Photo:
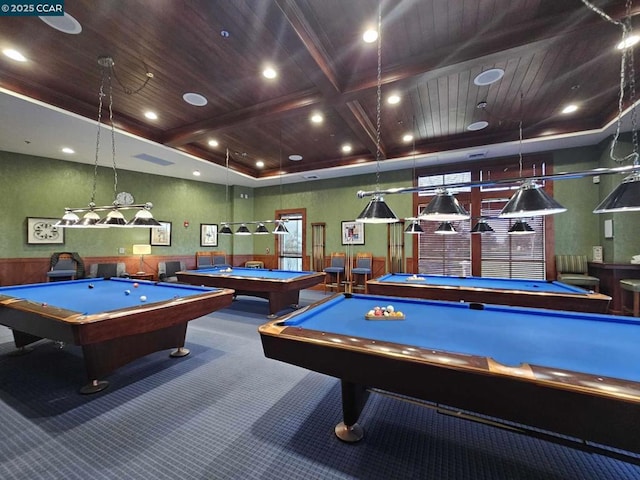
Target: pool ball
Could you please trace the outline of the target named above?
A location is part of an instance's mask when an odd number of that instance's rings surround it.
[[[93,289],[94,287],[95,286],[91,283],[89,283],[88,286],[89,289]]]
[[[140,297],[140,299],[143,303],[144,302],[147,300],[147,297],[143,295],[143,296]]]
[[[134,284],[133,282],[133,287],[136,288],[140,287],[139,286],[139,285],[136,281]]]
[[[125,295],[130,295],[131,291],[130,293],[130,289],[129,291],[128,289],[124,291]]]

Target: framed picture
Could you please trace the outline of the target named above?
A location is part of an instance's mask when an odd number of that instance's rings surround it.
[[[353,221],[342,221],[342,245],[365,245],[365,240],[364,223]]]
[[[158,222],[162,225],[158,227],[154,227],[150,229],[150,244],[153,246],[171,246],[171,222],[160,221]]]
[[[64,244],[64,228],[56,228],[55,223],[60,219],[49,218],[27,217],[27,244]]]
[[[213,247],[218,246],[218,224],[200,224],[200,245],[204,247],[207,246],[211,246]]]

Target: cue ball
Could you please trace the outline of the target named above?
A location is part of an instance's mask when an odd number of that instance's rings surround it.
[[[91,283],[89,283],[88,286],[89,289],[93,289],[94,287],[95,286]]]
[[[130,293],[130,290],[126,290],[124,291],[125,295],[130,295],[131,291]]]
[[[133,287],[136,288],[140,287],[138,286],[140,285],[136,282],[137,283],[133,283]]]
[[[140,297],[140,300],[144,302],[145,301],[147,300],[147,297],[143,295],[143,296]]]

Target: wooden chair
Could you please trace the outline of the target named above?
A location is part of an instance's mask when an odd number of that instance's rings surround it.
[[[344,252],[335,252],[331,254],[330,265],[324,269],[325,277],[324,289],[326,294],[326,290],[334,290],[339,291],[341,284],[341,277],[345,272],[346,256]]]
[[[587,255],[556,255],[556,260],[557,280],[561,282],[586,288],[599,293],[599,278],[588,275]]]
[[[230,267],[231,265],[227,262],[226,253],[225,251],[212,251],[211,254],[212,254],[213,266],[221,268]]]
[[[621,295],[621,306],[623,315],[629,312],[636,317],[640,317],[640,279],[620,279]],[[625,306],[625,291],[628,291],[632,293],[632,308]]]
[[[351,273],[353,282],[352,289],[355,290],[361,290],[365,293],[368,293],[367,281],[370,277],[372,273],[372,253],[368,252],[362,252],[356,254],[356,263],[354,268],[352,268]],[[357,281],[361,279],[361,282]]]
[[[212,268],[213,264],[213,257],[211,251],[200,251],[196,253],[196,269]]]

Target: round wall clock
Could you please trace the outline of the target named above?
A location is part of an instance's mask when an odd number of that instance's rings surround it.
[[[116,199],[117,202],[122,205],[130,205],[134,203],[134,198],[131,193],[125,192],[121,192],[117,194]]]

